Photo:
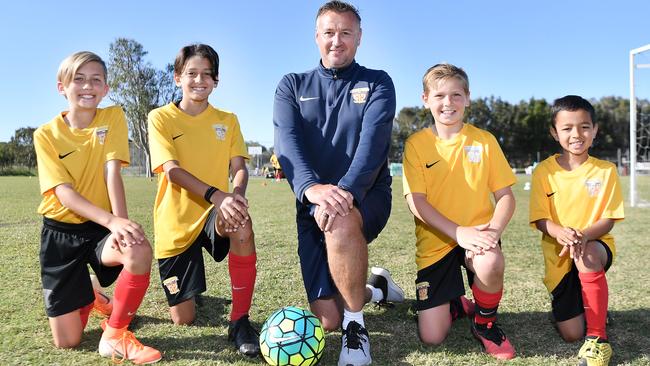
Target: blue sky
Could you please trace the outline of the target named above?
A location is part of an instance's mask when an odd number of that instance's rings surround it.
[[[60,61],[74,51],[91,50],[106,58],[110,43],[118,37],[132,38],[141,43],[149,53],[148,60],[158,68],[172,61],[180,46],[198,42],[211,44],[221,56],[220,84],[209,100],[215,106],[235,112],[239,117],[245,139],[258,141],[267,146],[273,145],[272,108],[275,87],[283,74],[308,70],[318,65],[319,55],[314,40],[315,13],[322,2],[309,0],[247,1],[194,1],[190,7],[186,2],[115,0],[109,1],[6,1],[0,14],[0,42],[2,49],[0,60],[0,111],[0,141],[8,141],[18,127],[42,125],[68,106],[65,99],[56,93],[55,76]],[[384,69],[391,75],[396,87],[398,108],[420,105],[421,75],[430,66],[443,60],[463,67],[469,74],[472,97],[496,96],[513,103],[533,97],[550,100],[569,93],[594,98],[612,95],[629,97],[628,51],[650,43],[650,1],[585,1],[581,0],[545,1],[412,1],[354,0],[362,15],[363,38],[356,60],[367,67]],[[650,99],[650,68],[637,71],[638,95]],[[642,63],[650,63],[650,53],[639,58]]]

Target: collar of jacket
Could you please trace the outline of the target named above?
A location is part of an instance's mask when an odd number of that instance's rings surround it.
[[[319,62],[318,70],[319,76],[332,79],[345,79],[352,75],[356,70],[360,66],[354,59],[351,64],[344,68],[337,69],[335,68],[327,68],[323,66],[322,62],[323,61]]]

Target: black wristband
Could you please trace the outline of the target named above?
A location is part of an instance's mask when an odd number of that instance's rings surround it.
[[[209,203],[212,203],[210,199],[213,194],[218,191],[219,191],[219,189],[213,186],[210,186],[206,191],[204,195],[204,199]]]

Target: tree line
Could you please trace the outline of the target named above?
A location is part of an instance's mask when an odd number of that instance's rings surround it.
[[[107,62],[109,76],[107,81],[110,88],[109,99],[124,109],[128,124],[130,142],[144,158],[142,162],[131,162],[148,168],[150,163],[147,124],[148,111],[180,98],[182,92],[176,87],[173,77],[173,64],[167,64],[161,69],[156,69],[146,59],[147,52],[141,44],[131,39],[119,38],[110,44]],[[498,139],[506,156],[513,167],[525,167],[558,151],[558,145],[553,140],[548,131],[551,121],[550,103],[545,100],[533,98],[514,104],[495,97],[474,99],[466,110],[465,118],[467,122],[489,131]],[[616,158],[620,148],[626,155],[629,144],[629,100],[621,97],[605,97],[598,100],[591,100],[596,110],[599,131],[592,150],[594,155],[612,160]],[[33,174],[36,163],[32,137],[35,127],[24,127],[17,130],[9,142],[0,142],[0,174],[20,171],[9,167],[23,167]],[[423,107],[405,107],[400,110],[394,121],[389,160],[393,162],[401,162],[404,143],[409,135],[432,124],[433,120],[429,110]],[[650,102],[641,99],[638,103],[638,115],[643,125],[639,128],[648,130],[646,135],[650,135]],[[637,155],[645,160],[650,160],[650,136],[644,136]],[[252,162],[256,168],[263,161],[267,162],[272,151],[264,146],[262,159]],[[255,142],[249,142],[250,146],[261,146]],[[150,169],[144,168],[147,175],[151,174]]]
[[[495,97],[473,99],[465,112],[465,121],[490,132],[497,138],[512,167],[526,167],[559,151],[560,147],[553,139],[549,132],[551,125],[551,104],[544,99],[533,98],[514,104]],[[629,99],[612,96],[591,101],[596,111],[596,120],[599,130],[590,153],[604,159],[615,160],[620,152],[626,157],[629,145]],[[432,125],[433,119],[429,110],[424,107],[405,107],[396,115],[392,136],[390,158],[391,162],[401,162],[404,144],[407,137],[414,132]],[[638,118],[642,126],[650,126],[650,101],[641,99],[637,104]],[[637,150],[640,159],[650,160],[650,150],[645,142]],[[647,136],[639,138],[647,140]]]

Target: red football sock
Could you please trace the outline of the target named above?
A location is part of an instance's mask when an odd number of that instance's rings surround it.
[[[498,308],[502,295],[503,289],[502,289],[495,293],[487,293],[482,290],[474,283],[472,286],[472,291],[476,306],[474,319],[476,324],[486,324],[490,322],[495,322]]]
[[[586,336],[598,336],[603,339],[607,339],[606,330],[606,322],[608,303],[608,285],[604,271],[592,273],[579,273],[579,277],[582,287],[582,294],[585,312],[586,326]]]
[[[113,310],[107,324],[112,328],[120,329],[126,327],[134,316],[142,301],[150,282],[150,273],[138,275],[132,274],[123,269],[120,274],[117,281],[114,292],[113,305]]]
[[[94,305],[95,304],[91,303],[79,309],[80,313],[80,317],[82,325],[82,329],[85,329],[86,326],[89,318],[89,315]]]
[[[249,312],[251,306],[256,277],[256,254],[254,253],[248,256],[239,256],[229,253],[229,258],[228,260],[232,294],[232,308],[230,316],[231,321],[236,321]]]

